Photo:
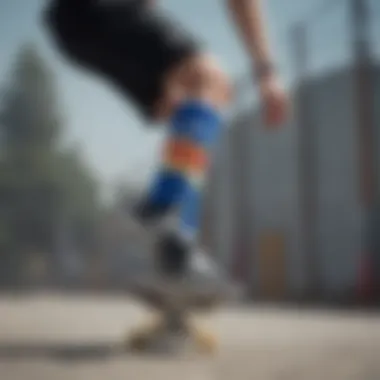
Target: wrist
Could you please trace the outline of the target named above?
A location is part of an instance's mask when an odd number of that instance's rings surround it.
[[[276,71],[276,70],[273,64],[269,61],[266,62],[254,63],[254,74],[258,82],[260,82],[269,78],[271,78],[275,75]]]

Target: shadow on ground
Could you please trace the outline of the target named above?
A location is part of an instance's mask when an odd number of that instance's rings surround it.
[[[80,362],[99,361],[121,358],[125,358],[132,355],[136,355],[149,358],[171,359],[174,351],[169,348],[162,347],[148,348],[144,351],[133,351],[124,343],[109,342],[73,343],[43,343],[35,342],[31,343],[27,342],[19,343],[0,343],[0,362],[14,360],[46,359],[62,361]]]
[[[55,360],[76,361],[94,361],[105,360],[128,354],[128,350],[126,349],[125,345],[112,342],[97,342],[73,344],[67,343],[41,343],[35,342],[31,343],[25,342],[27,343],[9,343],[0,343],[0,361],[5,360],[10,360],[47,358]]]

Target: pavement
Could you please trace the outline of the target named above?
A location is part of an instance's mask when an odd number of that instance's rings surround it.
[[[307,311],[275,308],[245,307],[234,307],[222,309],[210,316],[198,317],[200,323],[217,331],[220,338],[220,353],[213,358],[197,356],[182,357],[151,355],[139,356],[123,351],[123,341],[133,327],[143,320],[146,310],[126,298],[74,295],[41,294],[20,297],[0,296],[0,380],[105,380],[130,379],[183,380],[380,380],[380,319],[378,315],[357,312]]]

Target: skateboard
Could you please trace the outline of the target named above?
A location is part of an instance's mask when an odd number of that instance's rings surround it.
[[[154,310],[155,317],[149,322],[132,332],[127,338],[128,348],[134,352],[157,352],[180,353],[194,351],[203,354],[214,355],[218,350],[218,340],[216,334],[196,324],[191,317],[195,312],[208,313],[214,311],[225,299],[225,293],[221,287],[202,289],[196,286],[179,282],[168,282],[163,280],[159,283],[153,284],[141,284],[134,287],[130,294]]]
[[[194,315],[200,313],[209,313],[213,312],[228,299],[235,298],[235,290],[230,285],[226,285],[227,281],[221,281],[225,276],[219,273],[220,269],[216,266],[211,265],[217,272],[210,271],[203,259],[210,260],[208,256],[204,255],[200,250],[195,252],[192,257],[191,272],[196,277],[174,281],[170,281],[160,273],[159,267],[155,261],[155,242],[159,233],[156,231],[149,235],[151,239],[144,239],[145,245],[140,256],[144,269],[143,273],[129,273],[126,290],[132,297],[152,310],[153,317],[147,322],[128,334],[126,338],[127,349],[140,353],[147,352],[160,352],[167,351],[176,353],[188,350],[210,354],[218,352],[218,341],[217,334],[205,328],[201,328],[194,320]]]

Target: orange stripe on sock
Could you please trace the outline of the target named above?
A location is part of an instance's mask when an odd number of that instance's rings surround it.
[[[187,140],[182,139],[173,139],[169,140],[164,150],[164,163],[170,167],[178,169],[182,171],[201,172],[205,171],[208,165],[208,158],[207,151],[202,147],[196,145],[192,142]]]

